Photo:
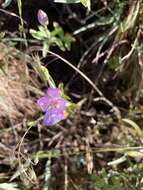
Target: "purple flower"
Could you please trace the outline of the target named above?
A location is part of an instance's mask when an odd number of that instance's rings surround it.
[[[53,88],[49,87],[45,96],[41,97],[37,102],[43,112],[47,112],[46,113],[44,117],[44,122],[43,120],[44,125],[51,126],[55,124],[64,119],[65,119],[64,111],[65,111],[67,101],[62,98],[60,93],[60,89],[56,88]]]
[[[38,20],[41,25],[48,25],[48,17],[46,13],[40,9],[38,11]]]

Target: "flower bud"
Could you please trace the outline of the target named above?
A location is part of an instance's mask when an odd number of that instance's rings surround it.
[[[48,16],[47,15],[43,10],[39,9],[38,12],[38,20],[41,25],[48,25],[49,21],[48,20]]]

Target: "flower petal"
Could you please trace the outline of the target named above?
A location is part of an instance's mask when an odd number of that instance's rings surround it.
[[[61,97],[60,92],[61,91],[57,88],[53,88],[49,87],[47,91],[47,95],[52,97],[59,98]]]
[[[44,96],[44,97],[39,98],[37,102],[39,106],[43,112],[46,112],[49,100],[48,97]]]
[[[50,110],[46,112],[43,123],[45,124],[43,125],[50,126],[51,126],[55,124],[64,119],[64,114],[61,112],[56,112],[58,111],[52,112],[54,111]]]
[[[46,112],[45,116],[44,117],[43,124],[47,126],[51,126],[52,124],[52,120],[50,116],[50,112]]]

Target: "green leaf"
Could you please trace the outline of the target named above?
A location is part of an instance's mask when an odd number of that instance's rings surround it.
[[[73,111],[77,108],[77,104],[69,102],[69,106],[66,108],[66,112],[69,114],[73,113]]]
[[[143,158],[143,153],[139,151],[126,151],[126,154],[131,157],[133,157],[136,158],[134,157]]]
[[[38,26],[38,28],[39,30],[30,29],[30,32],[33,37],[34,38],[39,40],[43,40],[48,39],[49,40],[51,36],[51,34],[49,30],[43,26]]]
[[[80,0],[80,1],[84,6],[88,8],[89,12],[91,9],[91,4],[90,0]]]
[[[33,38],[40,40],[44,39],[43,38],[42,34],[41,36],[39,32],[38,34],[38,31],[31,29],[30,30],[30,34],[31,34]]]
[[[41,65],[41,60],[40,62],[39,56],[37,56],[34,58],[34,62],[33,65],[35,69],[39,74],[43,80],[47,83],[48,82],[51,88],[52,87],[56,87],[55,83],[51,76],[52,75],[50,75],[48,70],[45,66]]]
[[[71,98],[69,96],[65,95],[64,90],[64,85],[65,84],[61,83],[58,85],[58,89],[59,88],[61,93],[61,97],[66,100],[71,101]]]
[[[46,28],[48,27],[42,26],[38,26],[39,31],[38,31],[41,35],[41,37],[42,35],[44,39],[45,38],[49,39],[51,36],[51,32]]]
[[[52,78],[49,73],[49,72],[46,67],[45,67],[41,65],[42,66],[39,66],[38,70],[41,75],[45,81],[47,81],[49,83],[50,87],[55,87],[56,86],[53,79]]]
[[[47,27],[43,26],[38,26],[38,31],[31,29],[30,28],[30,32],[33,37],[33,38],[43,41],[43,49],[42,54],[43,52],[43,57],[46,57],[48,51],[50,47],[50,46],[55,45],[57,45],[62,51],[69,50],[70,50],[71,46],[71,44],[74,40],[75,42],[74,36],[73,38],[70,34],[66,34],[65,36],[64,30],[60,27],[58,23],[54,22],[53,25],[54,25],[54,29],[51,31],[48,30]]]
[[[49,43],[44,41],[43,43],[43,47],[42,52],[43,57],[46,57],[47,53],[49,49],[50,48]]]
[[[66,50],[62,41],[62,40],[57,38],[55,41],[56,45],[63,51],[65,51]]]

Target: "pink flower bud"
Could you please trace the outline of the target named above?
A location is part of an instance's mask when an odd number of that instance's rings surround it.
[[[43,10],[39,9],[38,12],[38,20],[41,25],[48,25],[49,21],[48,20],[48,16],[47,15]]]

